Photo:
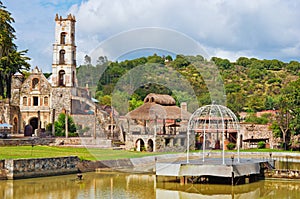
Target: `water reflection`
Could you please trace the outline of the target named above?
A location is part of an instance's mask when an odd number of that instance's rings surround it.
[[[243,185],[234,186],[226,185],[218,185],[196,184],[181,185],[175,182],[156,182],[155,175],[131,174],[107,172],[105,173],[87,173],[83,174],[84,179],[81,181],[76,180],[76,175],[70,175],[53,177],[8,181],[0,181],[0,198],[11,199],[15,198],[26,199],[33,198],[37,199],[54,198],[74,199],[93,198],[128,198],[132,199],[139,198],[179,198],[237,198],[241,199],[266,198],[281,198],[300,198],[300,181],[269,180]]]

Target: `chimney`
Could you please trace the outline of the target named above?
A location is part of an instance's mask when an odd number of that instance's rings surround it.
[[[187,111],[187,103],[185,102],[183,102],[179,105],[181,105],[181,110],[183,110]]]

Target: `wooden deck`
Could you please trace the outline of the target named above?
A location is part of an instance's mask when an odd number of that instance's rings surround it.
[[[156,163],[156,177],[163,177],[164,181],[166,177],[170,177],[167,179],[175,179],[179,179],[180,183],[186,184],[189,183],[218,183],[219,180],[221,184],[242,184],[252,182],[257,180],[259,176],[263,176],[265,170],[270,166],[269,162],[265,160],[251,159],[241,159],[240,162],[236,162],[230,159],[225,159],[225,164],[222,164],[222,159],[218,158],[208,159],[204,162],[201,160],[192,160],[188,163],[184,162]]]

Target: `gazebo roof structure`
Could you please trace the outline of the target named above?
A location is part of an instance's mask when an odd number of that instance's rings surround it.
[[[223,165],[225,162],[225,133],[235,133],[239,134],[239,122],[235,114],[228,108],[222,105],[211,104],[213,105],[208,105],[201,107],[194,112],[190,118],[188,124],[188,130],[189,134],[193,131],[197,133],[200,132],[203,134],[203,157],[203,161],[205,161],[204,153],[205,149],[206,138],[207,134],[217,133],[221,135],[222,149],[222,153]],[[239,144],[237,144],[238,156],[239,160]],[[188,161],[188,154],[189,148],[187,148],[187,163]],[[189,140],[189,135],[187,139]],[[190,145],[188,143],[187,147]],[[239,136],[236,137],[239,139]],[[218,135],[217,138],[218,140]]]

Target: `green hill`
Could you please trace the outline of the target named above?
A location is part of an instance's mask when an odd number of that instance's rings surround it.
[[[143,100],[146,95],[152,92],[171,95],[177,100],[178,104],[183,101],[189,102],[189,111],[193,111],[199,106],[210,104],[212,92],[208,90],[208,80],[215,78],[220,78],[217,84],[224,84],[226,94],[227,106],[237,113],[243,111],[256,111],[277,109],[276,104],[278,104],[279,97],[283,89],[290,83],[299,79],[300,63],[296,61],[292,61],[287,63],[277,60],[260,60],[253,58],[240,57],[236,62],[230,62],[229,60],[215,57],[208,61],[201,56],[187,56],[179,55],[173,60],[171,56],[163,57],[154,54],[153,56],[143,57],[132,60],[127,60],[120,62],[102,62],[96,66],[88,65],[79,66],[78,73],[79,86],[84,86],[88,84],[96,90],[96,97],[101,100],[102,96],[111,95],[119,81],[129,74],[132,74],[130,82],[135,88],[134,93],[128,98],[138,101]],[[189,83],[197,97],[197,102],[192,98],[188,98],[191,94],[184,91],[187,90],[174,90],[174,84],[179,84],[186,81]],[[137,88],[135,80],[144,83]],[[135,67],[140,68],[143,72],[135,72],[139,69],[134,69]],[[156,80],[166,78],[166,82]],[[172,86],[168,85],[167,81],[171,81]],[[203,64],[206,68],[199,70]],[[140,73],[145,76],[139,76]],[[154,75],[156,79],[152,79]],[[174,81],[179,80],[179,82]]]

